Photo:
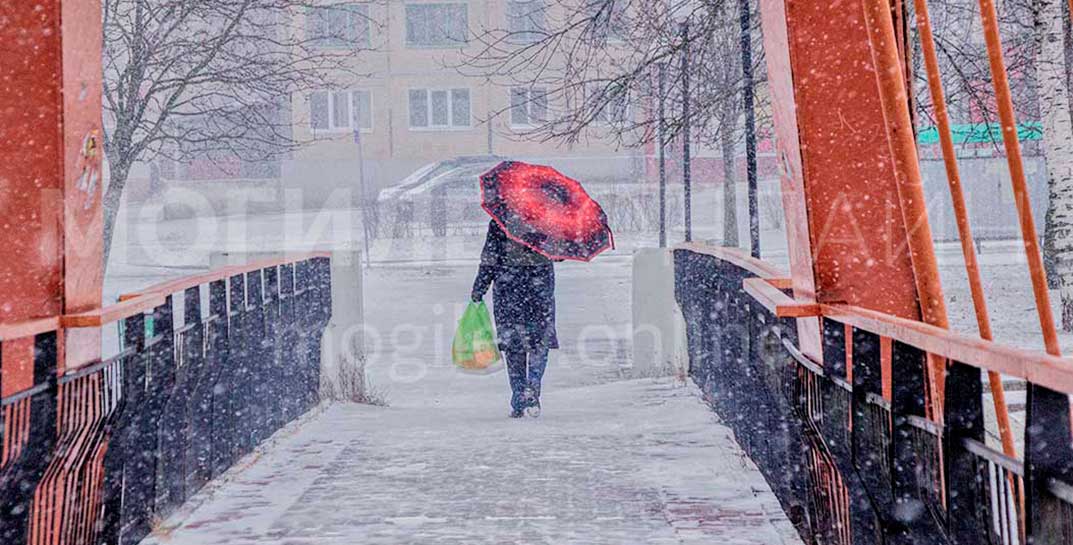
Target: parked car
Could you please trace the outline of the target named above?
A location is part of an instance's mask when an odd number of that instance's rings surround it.
[[[381,191],[378,197],[378,202],[391,226],[391,235],[397,238],[413,236],[418,229],[429,228],[433,236],[447,236],[449,225],[461,233],[473,228],[483,226],[488,217],[480,207],[480,191],[479,176],[505,159],[497,156],[463,156],[423,166],[397,184]]]

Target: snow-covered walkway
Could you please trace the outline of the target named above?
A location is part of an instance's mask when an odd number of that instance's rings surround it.
[[[629,260],[604,259],[590,265],[564,264],[558,267],[558,327],[562,349],[554,352],[544,381],[543,414],[539,419],[507,419],[509,391],[505,373],[480,376],[459,373],[450,362],[450,339],[475,271],[475,265],[376,267],[367,271],[365,290],[369,381],[386,396],[390,406],[330,405],[290,426],[160,525],[145,545],[353,545],[376,544],[625,545],[687,543],[724,544],[801,543],[762,477],[693,388],[669,378],[628,380],[630,326]]]
[[[499,399],[473,398],[467,406],[386,408],[336,404],[280,433],[272,442],[193,500],[189,509],[173,517],[146,543],[165,545],[227,545],[486,544],[675,544],[679,543],[760,544],[799,543],[798,538],[760,474],[697,396],[695,389],[668,379],[641,379],[550,391],[545,394],[545,413],[540,419],[508,420]]]

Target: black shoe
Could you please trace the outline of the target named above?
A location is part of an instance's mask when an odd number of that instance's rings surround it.
[[[526,387],[522,393],[520,401],[523,408],[528,408],[538,401],[537,400],[535,393],[533,389]]]
[[[508,416],[511,418],[520,418],[524,416],[525,412],[521,409],[512,409]]]
[[[525,413],[532,418],[536,418],[540,416],[541,412],[541,407],[539,399],[534,399],[533,403],[525,409]]]

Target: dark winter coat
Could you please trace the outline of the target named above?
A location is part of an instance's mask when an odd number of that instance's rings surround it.
[[[472,294],[475,300],[481,299],[493,283],[493,302],[495,323],[500,347],[503,351],[531,351],[559,348],[555,324],[555,284],[554,265],[551,260],[508,238],[496,222],[491,221],[489,228]]]

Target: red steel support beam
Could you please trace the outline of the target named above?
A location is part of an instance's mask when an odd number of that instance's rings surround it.
[[[6,46],[0,61],[4,92],[0,93],[0,142],[0,213],[5,223],[5,257],[0,267],[0,325],[100,309],[102,293],[101,176],[102,141],[101,124],[101,10],[99,0],[43,0],[32,2],[6,2],[0,10],[0,38]],[[60,342],[61,368],[81,365],[99,357],[99,331],[74,331]],[[29,387],[22,363],[30,360],[30,346],[27,340],[4,343],[2,390],[6,393]]]
[[[892,38],[893,63],[898,69],[878,80],[865,13],[865,0],[851,0],[838,4],[797,0],[760,0],[764,39],[776,132],[795,301],[848,304],[910,319],[946,325],[919,175],[912,177],[910,159],[904,143],[912,144],[912,129],[904,83],[904,63],[898,62],[897,45]],[[810,325],[802,336],[802,351],[820,361],[819,329],[812,318],[799,321]],[[900,104],[884,105],[884,98],[900,80]],[[887,2],[887,26],[894,35]]]
[[[921,313],[922,321],[945,329],[949,326],[927,213],[925,196],[916,145],[904,62],[899,54],[899,47],[889,0],[864,0],[864,15],[886,130],[884,130],[894,164],[895,184],[900,202]],[[930,355],[928,359],[930,398],[932,402],[932,414],[937,419],[942,413],[942,388],[945,366],[945,360]]]

